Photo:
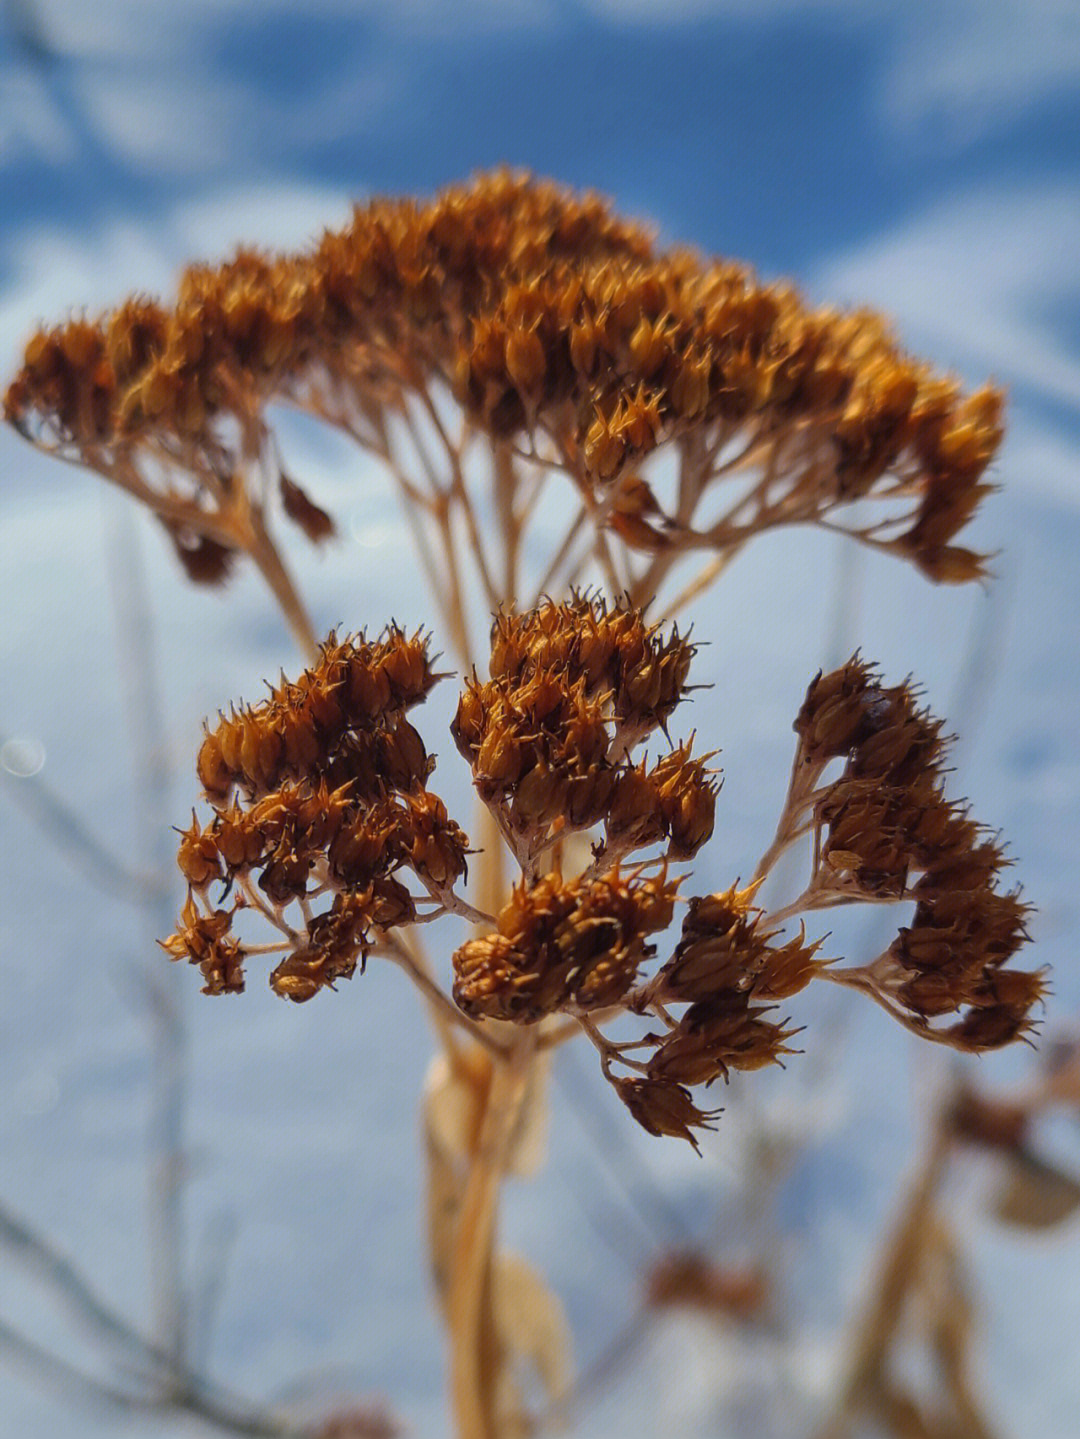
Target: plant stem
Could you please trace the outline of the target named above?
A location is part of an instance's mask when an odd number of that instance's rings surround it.
[[[246,549],[262,574],[277,601],[290,630],[308,660],[314,660],[318,650],[317,640],[305,606],[285,566],[257,508],[252,505],[247,516]]]
[[[496,1061],[486,1101],[478,1145],[463,1195],[451,1268],[448,1299],[451,1398],[458,1439],[496,1439],[494,1404],[496,1373],[486,1361],[492,1336],[490,1280],[499,1191],[513,1135],[528,1086],[537,1037],[531,1027],[515,1038],[506,1058]]]
[[[951,1139],[946,1126],[938,1120],[930,1134],[926,1150],[899,1209],[894,1226],[883,1243],[876,1280],[869,1299],[853,1330],[846,1376],[830,1414],[814,1439],[841,1439],[850,1434],[868,1395],[880,1380],[898,1328],[902,1322],[905,1303],[915,1281],[928,1239],[932,1233],[931,1215],[945,1177],[952,1150]]]

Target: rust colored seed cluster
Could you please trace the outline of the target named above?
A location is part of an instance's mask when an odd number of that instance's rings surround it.
[[[679,1022],[660,1041],[648,1065],[649,1079],[694,1086],[727,1077],[730,1068],[753,1071],[790,1052],[785,1042],[794,1032],[766,1017],[775,1007],[766,1001],[787,996],[806,986],[822,964],[814,958],[817,945],[806,945],[804,934],[775,949],[768,944],[775,934],[761,931],[761,913],[749,909],[747,892],[732,891],[692,900],[672,959],[661,969],[649,987],[653,1002],[688,1004]]]
[[[500,614],[493,629],[490,681],[470,680],[462,696],[451,732],[472,769],[482,799],[503,813],[512,832],[541,844],[553,828],[587,828],[604,819],[609,839],[626,851],[667,839],[671,858],[690,858],[712,833],[716,786],[703,758],[691,759],[688,745],[682,745],[650,770],[630,765],[625,752],[668,719],[684,693],[693,646],[676,631],[666,640],[632,608],[606,605],[597,597],[576,595],[562,605],[549,601],[523,615]]]
[[[519,835],[546,836],[553,823],[564,822],[575,828],[592,826],[606,811],[616,775],[607,758],[611,738],[603,703],[587,697],[583,678],[568,686],[554,673],[534,673],[521,682],[495,680],[484,683],[470,680],[461,699],[452,732],[459,749],[472,765],[477,791],[486,804],[504,806],[510,827]]]
[[[608,846],[622,853],[667,840],[666,856],[674,861],[690,860],[712,835],[718,784],[707,764],[715,753],[692,758],[689,741],[676,747],[649,769],[645,760],[634,766],[625,766],[619,772],[604,819]]]
[[[424,634],[407,635],[392,626],[377,640],[328,638],[317,664],[294,683],[283,681],[262,704],[233,711],[205,735],[197,769],[214,813],[205,827],[195,818],[181,837],[177,861],[194,895],[204,896],[217,881],[241,896],[232,911],[219,908],[204,915],[190,896],[179,931],[165,943],[170,955],[199,964],[210,993],[242,990],[244,949],[229,933],[235,907],[258,906],[288,937],[289,954],[271,974],[276,992],[295,1000],[309,999],[322,987],[351,974],[371,943],[371,933],[416,920],[416,900],[395,872],[411,868],[432,896],[446,892],[464,872],[468,841],[425,784],[434,763],[402,711],[424,698],[435,680]],[[286,923],[283,911],[296,901],[304,911],[301,932]],[[334,895],[329,910],[313,914],[309,901],[324,892]]]
[[[720,1111],[699,1109],[686,1085],[648,1078],[613,1077],[610,1082],[634,1119],[652,1135],[684,1138],[700,1152],[695,1129],[711,1130]]]
[[[901,353],[876,315],[812,311],[789,286],[764,287],[741,264],[705,260],[688,250],[658,252],[647,230],[614,217],[604,202],[517,174],[498,172],[449,189],[428,202],[377,200],[356,210],[349,225],[299,254],[269,256],[247,249],[219,267],[193,266],[184,275],[172,308],[135,298],[96,321],[79,319],[32,336],[4,402],[6,415],[26,436],[74,454],[117,481],[145,455],[189,471],[209,515],[233,482],[268,401],[282,396],[354,431],[435,384],[450,388],[474,424],[494,438],[542,436],[580,487],[598,493],[633,473],[658,445],[691,436],[718,454],[730,440],[768,445],[787,460],[753,525],[813,520],[852,500],[874,495],[902,506],[891,540],[872,539],[913,560],[934,579],[963,580],[980,573],[980,557],[952,543],[986,492],[985,474],[1001,440],[1001,394],[988,388],[970,395]],[[616,502],[609,522],[632,546],[674,542],[722,546],[746,538],[746,529],[695,530],[682,513],[653,524]],[[220,577],[230,546],[207,523],[207,543],[191,535],[181,548],[197,577]],[[281,486],[286,511],[311,534],[324,533],[329,520],[289,481]]]
[[[559,1010],[585,1012],[618,1004],[635,982],[640,965],[656,951],[645,939],[670,924],[678,881],[632,874],[624,877],[616,870],[601,878],[566,881],[554,873],[531,886],[519,884],[500,913],[496,932],[466,942],[454,954],[454,999],[469,1016],[533,1023]]]
[[[695,1138],[716,1116],[694,1098],[698,1087],[783,1060],[796,1032],[777,1010],[830,965],[804,931],[788,938],[753,901],[760,884],[689,898],[675,949],[649,978],[640,974],[673,918],[681,880],[668,877],[668,863],[692,857],[712,832],[717,784],[707,760],[684,741],[651,765],[632,751],[667,722],[686,695],[694,646],[676,631],[666,637],[631,605],[576,591],[565,601],[495,616],[489,680],[466,682],[451,731],[523,872],[488,931],[468,940],[453,953],[454,999],[466,1018],[532,1025],[560,1012],[576,1019],[600,1053],[602,1071],[636,1120],[652,1133]],[[394,928],[448,912],[480,917],[452,888],[465,871],[467,839],[426,785],[433,763],[405,711],[425,698],[436,680],[426,635],[390,627],[377,638],[329,636],[313,668],[208,728],[197,763],[213,816],[182,832],[178,860],[190,888],[178,931],[163,943],[170,956],[197,964],[210,994],[241,991],[250,947],[232,931],[237,910],[255,910],[285,938],[257,949],[282,953],[270,980],[277,993],[300,1002],[353,973],[375,944],[392,945]],[[830,968],[827,976],[869,991],[909,1027],[959,1048],[986,1050],[1024,1034],[1044,976],[1006,967],[1026,937],[1024,903],[995,885],[1005,861],[1000,845],[944,794],[942,724],[922,709],[908,684],[889,687],[856,655],[846,666],[812,681],[795,722],[799,743],[787,805],[761,873],[792,841],[814,832],[814,865],[809,887],[784,913],[857,900],[915,901],[915,916],[886,951],[861,969]],[[564,876],[569,831],[598,830],[585,871]],[[600,1032],[608,1010],[649,1024],[644,1037],[616,1042]],[[621,868],[627,855],[664,844],[666,853],[634,868]],[[416,894],[401,879],[407,870],[423,888]]]
[[[233,712],[207,732],[197,760],[198,775],[209,797],[224,800],[237,785],[252,798],[269,792],[287,777],[309,773],[318,761],[324,776],[336,773],[325,757],[342,758],[349,772],[341,778],[363,786],[365,773],[373,773],[381,783],[388,769],[402,770],[401,790],[426,777],[429,764],[418,735],[399,716],[426,696],[437,679],[428,656],[428,636],[420,630],[410,637],[392,626],[377,640],[369,643],[363,635],[339,641],[333,632],[321,649],[318,662],[295,683],[283,681],[263,703]]]
[[[669,639],[661,638],[658,626],[648,626],[640,610],[623,604],[608,605],[600,595],[575,593],[565,602],[546,601],[524,614],[500,614],[493,627],[490,669],[492,680],[523,681],[528,675],[542,672],[582,681],[587,696],[610,695],[610,708],[622,733],[640,737],[663,725],[683,697],[695,647],[674,628]]]
[[[1044,993],[1043,974],[1002,968],[1028,939],[1025,924],[1028,907],[1015,892],[998,892],[995,878],[1007,862],[999,844],[944,792],[942,723],[918,708],[909,686],[883,687],[875,672],[856,656],[843,668],[813,681],[795,724],[800,740],[795,783],[810,795],[818,838],[819,866],[812,885],[827,902],[830,896],[877,899],[916,898],[913,923],[902,930],[881,964],[881,974],[895,1000],[923,1021],[962,1012],[959,1022],[934,1032],[965,1048],[986,1049],[1007,1042],[1028,1029],[1030,1011]],[[814,784],[830,759],[846,759],[840,779],[815,791]]]
[[[806,944],[804,931],[782,945],[771,945],[777,932],[764,929],[762,912],[751,907],[754,889],[733,890],[691,899],[674,953],[651,980],[628,996],[627,1004],[643,1013],[654,1009],[668,1020],[667,1032],[649,1036],[653,1049],[639,1078],[612,1080],[618,1093],[639,1123],[652,1133],[677,1135],[695,1143],[693,1129],[707,1127],[712,1113],[698,1108],[689,1090],[728,1077],[730,1069],[754,1071],[792,1052],[787,1042],[796,1032],[770,1017],[775,1002],[802,990],[824,966],[816,956],[819,943]],[[685,1006],[677,1021],[671,1019],[670,1008]]]

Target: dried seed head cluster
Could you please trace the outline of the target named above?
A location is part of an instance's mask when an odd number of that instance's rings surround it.
[[[942,724],[920,707],[909,684],[889,687],[859,657],[812,682],[795,722],[799,742],[788,801],[759,875],[799,836],[814,835],[814,865],[808,889],[774,918],[756,903],[761,882],[684,899],[670,867],[694,856],[712,832],[718,784],[707,760],[679,742],[651,765],[633,752],[669,722],[686,695],[694,646],[674,629],[666,635],[630,604],[576,591],[566,600],[495,616],[489,680],[467,680],[450,730],[522,874],[494,917],[474,910],[453,889],[465,872],[467,840],[426,783],[434,762],[405,714],[436,682],[426,635],[391,627],[377,639],[328,637],[315,666],[294,683],[283,680],[261,704],[232,710],[207,731],[196,764],[213,817],[182,832],[178,860],[190,888],[180,927],[164,948],[200,966],[208,993],[242,990],[248,946],[232,932],[237,910],[256,909],[284,938],[256,949],[283,953],[270,980],[277,993],[302,1001],[351,973],[377,943],[386,949],[396,928],[453,911],[484,925],[452,955],[458,1020],[535,1025],[559,1013],[578,1023],[599,1051],[602,1071],[632,1114],[650,1132],[688,1138],[715,1118],[692,1091],[782,1060],[796,1031],[778,1008],[817,977],[856,985],[917,1031],[962,1049],[988,1049],[1024,1034],[1044,976],[1004,967],[1026,938],[1021,898],[994,887],[1004,860],[1000,845],[944,794]],[[915,902],[914,917],[884,954],[863,968],[845,968],[818,955],[821,942],[782,932],[779,919],[854,900]],[[639,1038],[613,1041],[598,1026],[617,1014],[650,1026]],[[591,831],[591,863],[569,873],[569,837]],[[643,975],[683,903],[681,932],[663,963]]]
[[[608,854],[629,852],[666,839],[671,857],[690,858],[712,833],[716,785],[704,757],[693,759],[686,743],[650,769],[629,762],[626,752],[667,721],[684,694],[694,647],[676,630],[666,639],[636,610],[624,604],[609,606],[596,595],[575,594],[566,602],[547,601],[526,614],[499,614],[492,632],[491,679],[468,681],[451,729],[458,748],[471,765],[478,794],[493,809],[516,850],[526,861],[542,852],[554,836],[605,822]]]
[[[920,707],[909,684],[885,688],[876,672],[856,656],[845,667],[813,680],[794,726],[799,736],[791,810],[809,812],[815,833],[815,871],[807,894],[814,905],[852,899],[915,899],[915,915],[875,966],[874,979],[897,1005],[922,1022],[959,1014],[958,1020],[933,1032],[962,1048],[985,1049],[1010,1041],[1030,1028],[1030,1012],[1044,994],[1044,974],[1003,968],[1027,940],[1027,907],[1017,891],[1001,892],[995,882],[1007,862],[1001,844],[944,792],[942,723]],[[828,785],[818,783],[825,767],[833,758],[845,760],[840,777]]]
[[[199,964],[209,993],[240,992],[247,949],[231,932],[236,911],[255,908],[284,938],[258,950],[285,951],[269,981],[277,993],[300,1002],[352,973],[380,934],[418,919],[417,898],[448,902],[453,885],[465,872],[467,839],[425,785],[434,763],[404,711],[424,698],[435,681],[426,635],[391,627],[377,639],[328,637],[317,663],[294,684],[283,680],[261,704],[235,709],[206,732],[196,766],[214,817],[204,826],[196,817],[182,834],[177,861],[190,887],[179,930],[164,943],[170,955]],[[234,897],[230,908],[211,908],[208,891],[219,882]],[[397,875],[410,870],[426,892],[417,897]],[[331,895],[330,906],[316,913],[312,901]],[[295,925],[286,912],[294,903],[301,913]]]
[[[533,1023],[558,1011],[578,1016],[600,1051],[604,1072],[635,1117],[649,1130],[689,1138],[713,1116],[693,1098],[694,1088],[781,1060],[795,1032],[776,1009],[818,976],[859,985],[919,1032],[961,1048],[987,1049],[1025,1032],[1044,977],[1003,968],[1026,938],[1022,900],[994,888],[1004,860],[1000,847],[944,793],[942,724],[921,708],[909,684],[888,687],[857,656],[839,671],[815,678],[795,722],[800,745],[779,833],[761,874],[794,838],[815,833],[812,883],[785,915],[853,901],[916,900],[915,918],[883,956],[863,970],[834,968],[804,932],[787,937],[753,901],[761,883],[689,899],[675,950],[650,978],[639,982],[639,970],[656,949],[642,940],[667,928],[679,881],[668,881],[666,863],[691,857],[711,833],[717,786],[705,763],[679,744],[652,766],[632,761],[632,747],[668,720],[685,695],[693,647],[675,632],[666,639],[632,607],[577,593],[561,605],[549,600],[527,614],[501,614],[492,631],[491,679],[467,684],[452,729],[482,798],[493,810],[526,875],[490,932],[467,942],[454,955],[456,1001],[472,1016]],[[576,879],[538,875],[537,862],[571,830],[597,828],[592,865]],[[631,1042],[607,1041],[589,1016],[616,1008],[654,1020],[660,1027]],[[618,869],[628,852],[666,843],[664,871],[653,881]],[[960,1015],[951,1026],[930,1028],[929,1019]],[[824,771],[843,760],[839,777],[823,783]],[[640,920],[641,900],[648,900],[649,923]]]
[[[693,646],[675,630],[666,638],[634,608],[575,593],[565,604],[548,601],[529,613],[499,615],[492,632],[491,680],[467,685],[452,731],[472,767],[477,790],[499,817],[527,872],[490,933],[469,941],[454,953],[455,999],[468,1014],[531,1024],[559,1010],[579,1016],[620,1005],[661,1018],[666,1030],[632,1046],[654,1048],[647,1061],[603,1040],[595,1030],[605,1073],[636,1118],[654,1132],[687,1136],[710,1117],[692,1099],[689,1088],[727,1076],[729,1068],[754,1069],[786,1052],[791,1031],[767,1017],[771,1001],[800,989],[820,967],[801,939],[773,950],[745,891],[691,900],[676,953],[651,981],[633,990],[640,968],[656,951],[644,937],[664,931],[672,920],[678,880],[621,872],[617,861],[630,852],[665,843],[667,860],[691,858],[712,833],[717,785],[703,758],[691,758],[689,743],[678,745],[654,765],[633,762],[629,752],[670,718],[685,694]],[[604,826],[591,869],[575,880],[554,873],[529,883],[529,863],[568,830]],[[613,1063],[639,1071],[632,1079],[613,1073]]]
[[[655,1134],[675,1134],[694,1142],[693,1127],[707,1127],[712,1115],[696,1106],[689,1090],[728,1077],[731,1070],[754,1070],[776,1062],[792,1051],[787,1041],[797,1032],[775,1016],[775,1001],[797,993],[825,968],[816,955],[820,943],[806,944],[805,931],[778,946],[770,943],[779,933],[764,928],[762,911],[752,908],[754,887],[691,898],[675,952],[650,981],[629,995],[628,1004],[639,1013],[652,1012],[665,1022],[662,1034],[651,1034],[635,1049],[652,1048],[649,1057],[634,1060],[641,1077],[616,1082],[615,1088],[639,1123]],[[674,1006],[685,1006],[676,1020],[672,1013]]]
[[[407,715],[437,680],[424,632],[326,639],[311,669],[208,726],[196,764],[211,814],[181,832],[178,861],[189,891],[167,952],[200,968],[206,993],[241,992],[252,956],[273,954],[272,989],[303,1002],[381,953],[409,970],[441,1021],[446,1061],[426,1100],[433,1265],[451,1339],[452,1389],[461,1433],[534,1432],[513,1369],[528,1358],[560,1408],[565,1367],[559,1310],[535,1275],[493,1253],[498,1180],[532,1161],[543,1050],[584,1032],[616,1094],[647,1132],[696,1140],[716,1119],[698,1091],[794,1053],[787,1003],[815,978],[857,987],[915,1032],[961,1049],[984,1050],[1026,1034],[1044,976],[1007,967],[1027,937],[1021,896],[996,888],[1004,851],[944,790],[942,729],[905,685],[888,688],[860,658],[812,683],[795,724],[800,746],[776,836],[748,885],[694,895],[683,872],[712,834],[719,783],[710,753],[668,735],[696,652],[687,635],[646,622],[645,603],[679,614],[753,535],[776,525],[818,523],[908,560],[938,582],[979,578],[984,560],[956,540],[979,506],[1001,437],[1001,393],[988,387],[971,394],[900,351],[878,315],[810,309],[789,285],[762,285],[745,266],[668,249],[596,198],[500,170],[428,201],[375,200],[301,254],[242,251],[221,265],[189,267],[172,306],[137,297],[95,320],[80,317],[32,336],[4,402],[5,418],[34,443],[88,465],[154,510],[193,581],[219,584],[244,554],[256,564],[309,656],[318,646],[267,523],[272,502],[315,543],[333,534],[333,522],[284,468],[267,410],[282,401],[340,429],[386,467],[400,490],[451,644],[471,667],[471,576],[495,613],[488,678],[467,677],[450,731],[520,877],[503,887],[501,856],[486,856],[475,907],[454,889],[466,876],[467,838],[426,784],[435,763]],[[915,912],[886,951],[860,968],[822,957],[798,915],[854,901],[911,903]],[[755,1313],[763,1291],[754,1274],[726,1287],[683,1263],[651,1296]],[[402,930],[452,913],[476,926],[453,955],[452,997]],[[813,868],[806,891],[769,912],[758,901],[776,859],[796,840],[813,836]],[[562,532],[536,574],[535,521],[555,513]],[[994,1117],[965,1115],[953,1127],[986,1143]],[[573,488],[564,523],[549,502],[553,476]],[[664,591],[677,566],[697,565],[674,598]],[[612,600],[574,586],[601,574]],[[516,610],[519,595],[557,596]],[[273,938],[253,943],[256,915]]]
[[[665,930],[671,921],[678,881],[634,873],[624,876],[617,869],[599,878],[565,881],[554,872],[532,885],[520,883],[500,913],[494,933],[468,941],[456,951],[454,999],[468,1015],[531,1023],[557,1011],[586,1012],[618,1005],[632,986],[642,963],[656,952],[646,941],[648,935]]]
[[[444,191],[431,201],[378,200],[356,209],[350,223],[300,254],[267,255],[247,248],[219,267],[190,267],[170,308],[136,297],[96,321],[80,318],[33,335],[5,401],[6,418],[38,443],[74,455],[155,506],[194,579],[220,579],[234,550],[248,546],[250,512],[264,505],[267,477],[276,478],[285,511],[315,539],[327,534],[331,521],[280,468],[266,428],[265,408],[275,397],[299,404],[387,458],[386,419],[439,392],[453,395],[474,428],[565,471],[609,530],[632,550],[726,549],[766,526],[828,519],[868,542],[910,558],[935,580],[964,580],[980,574],[980,557],[954,543],[987,489],[985,475],[1001,438],[1001,395],[990,387],[971,394],[900,352],[879,316],[810,309],[787,285],[762,286],[747,267],[682,250],[660,251],[645,228],[616,218],[604,202],[502,170]],[[654,450],[669,442],[696,463],[694,485],[666,512],[640,470]],[[708,501],[738,469],[734,453],[760,468],[761,483],[726,508]],[[885,518],[868,526],[849,516],[851,501],[880,498]]]

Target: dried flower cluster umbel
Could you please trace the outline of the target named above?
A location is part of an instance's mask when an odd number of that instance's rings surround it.
[[[190,267],[172,307],[134,298],[98,320],[78,319],[34,335],[4,402],[7,419],[36,442],[86,463],[151,505],[166,525],[193,579],[220,580],[236,550],[248,550],[270,572],[260,527],[266,497],[276,486],[287,514],[317,540],[332,523],[283,470],[264,417],[268,403],[284,399],[334,424],[394,466],[387,425],[443,393],[453,395],[472,427],[534,462],[569,474],[598,531],[650,556],[729,550],[765,527],[811,521],[845,529],[862,540],[908,557],[934,579],[963,580],[981,573],[980,556],[953,543],[987,488],[985,473],[1001,439],[1001,395],[990,387],[971,395],[900,352],[877,315],[811,310],[788,285],[762,286],[743,265],[657,248],[648,230],[615,217],[604,202],[503,170],[445,191],[432,201],[379,200],[357,208],[349,225],[300,254],[272,255],[244,249],[224,265]],[[676,500],[662,502],[641,469],[654,450],[670,441],[685,468]],[[755,466],[756,483],[736,495],[719,482]],[[852,503],[870,498],[886,502],[873,523]]]
[[[813,875],[801,900],[807,909],[847,900],[914,899],[915,914],[883,955],[856,974],[869,979],[880,997],[912,1017],[917,1027],[951,1015],[960,1017],[935,1033],[962,1048],[981,1049],[1008,1042],[1028,1029],[1030,1011],[1044,991],[1044,974],[1003,968],[1028,938],[1025,924],[1029,909],[1017,891],[999,891],[996,877],[1008,863],[999,840],[971,818],[966,806],[948,798],[944,786],[942,724],[919,706],[910,686],[885,687],[875,670],[856,656],[843,668],[813,681],[795,725],[799,740],[790,795],[778,839],[783,847],[806,826],[815,834]],[[830,761],[843,759],[842,774],[830,784],[819,783]]]
[[[633,752],[668,724],[686,695],[693,645],[675,629],[665,635],[632,606],[581,593],[494,619],[489,680],[468,679],[451,730],[521,875],[497,914],[453,954],[453,999],[468,1021],[536,1025],[559,1013],[578,1023],[599,1051],[604,1073],[635,1118],[651,1132],[689,1138],[712,1119],[691,1092],[739,1070],[755,1070],[790,1053],[794,1030],[777,1009],[817,976],[856,985],[928,1037],[978,1051],[1022,1035],[1043,989],[1043,975],[1005,967],[1026,939],[1023,901],[996,888],[1002,848],[943,793],[941,724],[919,708],[908,684],[888,688],[860,658],[813,681],[795,722],[798,752],[776,840],[749,887],[684,898],[672,866],[690,859],[711,835],[718,784],[713,770],[679,743],[651,765]],[[301,1001],[353,973],[358,962],[402,927],[452,911],[485,922],[453,889],[464,874],[468,840],[425,785],[433,763],[404,711],[427,695],[435,679],[425,637],[390,628],[378,640],[329,638],[315,667],[294,684],[283,681],[262,704],[233,711],[206,732],[197,765],[214,817],[183,832],[178,860],[192,890],[178,932],[165,943],[171,955],[198,963],[211,993],[240,990],[248,953],[288,951],[270,976],[277,993]],[[917,901],[913,919],[873,964],[848,969],[819,957],[820,942],[781,934],[781,918],[851,901]],[[813,833],[811,883],[776,920],[754,903],[761,879],[783,849]],[[271,945],[246,945],[231,934],[234,914],[256,908],[285,936]],[[641,1038],[614,1041],[599,1026],[623,1014],[649,1023]],[[682,904],[681,932],[666,961],[642,976]],[[567,869],[574,834],[592,837],[585,868]],[[231,908],[213,907],[208,894],[215,883],[234,895]]]
[[[243,964],[251,950],[234,936],[231,925],[238,910],[256,909],[284,938],[254,952],[287,952],[270,977],[278,994],[300,1002],[352,973],[377,941],[419,917],[417,897],[397,875],[410,871],[422,885],[421,896],[442,904],[466,868],[467,841],[425,782],[434,765],[404,711],[425,697],[435,680],[424,634],[408,635],[392,626],[377,640],[329,637],[316,664],[294,685],[283,680],[263,703],[233,711],[205,733],[197,769],[214,816],[205,826],[196,817],[182,836],[177,860],[191,888],[179,930],[164,943],[168,953],[199,965],[208,993],[238,992],[244,988]],[[215,881],[233,896],[230,908],[210,908],[208,894]],[[317,912],[311,907],[327,895],[332,902]],[[301,911],[295,925],[287,916],[293,904]]]

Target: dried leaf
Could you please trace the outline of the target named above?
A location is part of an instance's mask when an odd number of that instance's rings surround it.
[[[1051,1046],[1044,1058],[1044,1074],[1042,1088],[1042,1101],[1063,1105],[1080,1112],[1080,1038],[1072,1037]]]
[[[486,1052],[477,1049],[458,1051],[452,1059],[445,1053],[437,1055],[430,1064],[424,1086],[423,1113],[430,1142],[448,1158],[463,1160],[474,1154],[478,1143],[491,1076],[492,1063]]]
[[[944,1431],[929,1417],[923,1413],[919,1404],[909,1393],[895,1385],[883,1386],[868,1407],[880,1424],[883,1432],[895,1439],[953,1439]]]
[[[1080,1208],[1080,1181],[1074,1176],[1028,1153],[1020,1153],[1008,1163],[1005,1182],[994,1199],[991,1212],[1000,1222],[1029,1230],[1039,1230],[1051,1228],[1065,1221]]]
[[[947,1419],[924,1412],[922,1407],[912,1395],[897,1385],[883,1386],[869,1407],[881,1427],[881,1431],[892,1439],[957,1439],[957,1430]]]
[[[312,501],[298,484],[282,473],[279,481],[283,507],[286,515],[302,528],[309,540],[317,544],[329,539],[335,532],[334,522],[326,512]]]
[[[446,1310],[457,1225],[464,1192],[465,1172],[456,1155],[442,1140],[439,1131],[439,1118],[432,1113],[432,1093],[429,1087],[425,1092],[423,1104],[425,1155],[427,1163],[427,1183],[426,1188],[429,1256],[434,1286],[441,1306]]]
[[[547,1155],[549,1122],[550,1052],[537,1055],[530,1067],[528,1083],[521,1105],[508,1156],[507,1173],[516,1177],[527,1178],[536,1174],[542,1167]]]
[[[424,1115],[430,1142],[448,1156],[461,1161],[476,1153],[491,1076],[491,1060],[485,1052],[479,1049],[459,1052],[452,1061],[442,1054],[432,1061],[425,1084]],[[546,1157],[548,1120],[549,1055],[540,1055],[531,1068],[528,1084],[508,1151],[505,1173],[517,1177],[528,1177],[537,1172]]]
[[[547,1286],[541,1275],[520,1256],[504,1252],[496,1257],[493,1270],[493,1309],[500,1341],[510,1353],[512,1363],[527,1363],[540,1380],[549,1404],[557,1404],[569,1394],[571,1378],[571,1346],[569,1329],[561,1303]]]

